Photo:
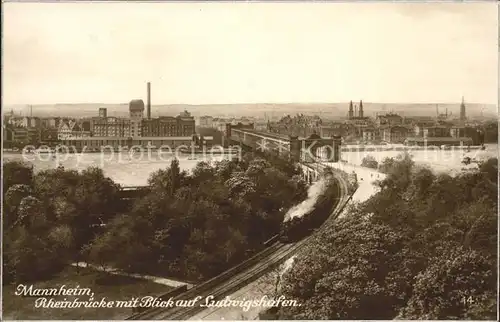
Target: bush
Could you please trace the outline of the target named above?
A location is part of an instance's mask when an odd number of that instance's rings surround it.
[[[367,156],[362,159],[362,161],[361,166],[374,169],[378,169],[378,163],[374,157],[370,155]]]

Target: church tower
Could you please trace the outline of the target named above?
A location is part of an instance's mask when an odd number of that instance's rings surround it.
[[[362,118],[364,117],[363,104],[362,100],[360,100],[359,111],[359,117]]]
[[[350,101],[349,108],[348,118],[351,119],[352,119],[354,115],[353,107],[353,103],[354,102]]]
[[[462,95],[462,100],[460,108],[460,120],[464,121],[465,119],[466,121],[466,112],[464,100],[464,98]]]

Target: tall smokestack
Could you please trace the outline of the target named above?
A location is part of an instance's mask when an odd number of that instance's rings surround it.
[[[151,119],[151,84],[149,81],[147,84],[147,119]]]

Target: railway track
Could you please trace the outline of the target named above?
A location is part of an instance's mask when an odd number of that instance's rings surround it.
[[[319,228],[317,232],[320,232],[326,229],[327,225],[337,218],[342,212],[345,207],[352,197],[353,193],[348,195],[348,187],[346,183],[343,179],[338,177],[339,186],[338,187],[338,200],[331,215],[323,225]],[[224,307],[214,307],[209,309],[205,308],[199,309],[195,309],[190,313],[184,316],[178,317],[177,316],[177,320],[182,318],[187,319],[194,317],[198,320],[203,320],[208,317],[209,321],[211,315],[218,311],[225,309]],[[298,243],[294,244],[297,246],[292,249],[287,257],[291,257],[290,255],[300,250],[313,236],[312,234],[311,236],[307,237]],[[234,293],[238,289],[236,289],[222,295],[221,297]],[[197,314],[204,311],[208,312],[202,316]],[[240,289],[241,287],[237,288]]]
[[[195,286],[183,293],[173,298],[174,301],[195,299],[195,297],[213,290],[216,286],[226,282],[248,269],[252,268],[254,265],[258,265],[263,260],[279,250],[284,245],[276,242],[246,261],[228,270],[213,278]],[[135,314],[126,319],[129,320],[138,320],[159,319],[166,314],[170,312],[177,312],[183,309],[185,310],[189,308],[181,307],[176,307],[166,308],[156,307],[147,310],[141,313]]]
[[[194,287],[173,299],[173,301],[186,300],[191,300],[201,295],[201,300],[191,307],[176,306],[167,308],[152,308],[142,313],[135,314],[127,319],[130,320],[184,320],[206,309],[205,300],[206,296],[213,296],[212,300],[216,301],[244,286],[256,280],[261,276],[279,265],[296,252],[314,236],[311,235],[294,244],[284,244],[277,241],[273,243],[268,247],[248,260],[209,280],[201,284]],[[325,229],[326,223],[335,220],[351,197],[347,195],[347,186],[342,178],[337,177],[338,183],[338,200],[335,205],[331,215],[318,231]]]
[[[281,263],[292,253],[293,253],[297,245],[287,244],[279,244],[279,250],[272,254],[266,261],[258,263],[253,267],[244,273],[235,276],[220,286],[198,295],[202,297],[202,301],[197,305],[189,308],[177,307],[163,315],[159,317],[160,319],[177,320],[185,320],[206,308],[201,306],[208,295],[213,296],[213,300],[218,300],[240,288],[242,285],[246,285],[257,279],[271,268],[275,267]]]

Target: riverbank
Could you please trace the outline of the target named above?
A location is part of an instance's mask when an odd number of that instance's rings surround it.
[[[462,151],[479,150],[486,150],[488,147],[479,145],[477,146],[432,146],[430,145],[426,146],[410,145],[390,144],[385,145],[343,145],[341,148],[341,152],[373,152],[396,151],[400,152],[409,151],[423,151],[430,150],[428,151],[445,150],[458,150]]]
[[[152,153],[148,154],[111,153],[83,153],[59,155],[42,154],[40,155],[28,155],[24,156],[19,153],[5,153],[3,156],[3,161],[20,161],[33,165],[35,172],[52,169],[62,166],[66,169],[81,171],[93,166],[101,168],[106,176],[110,177],[113,181],[123,186],[144,186],[148,184],[147,180],[152,173],[158,170],[168,167],[174,157],[178,159],[181,170],[190,171],[195,167],[198,162],[203,161],[210,163],[226,159],[230,159],[229,155],[207,155],[201,158],[200,157],[194,158],[188,155],[183,155],[175,156],[171,154]]]

